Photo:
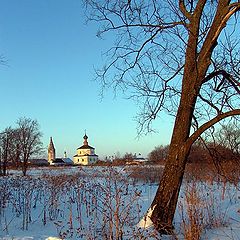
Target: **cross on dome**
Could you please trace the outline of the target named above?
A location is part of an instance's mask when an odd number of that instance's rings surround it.
[[[86,145],[88,145],[88,140],[87,142],[88,136],[86,135],[86,131],[85,129],[85,134],[83,138],[84,140],[83,144]]]

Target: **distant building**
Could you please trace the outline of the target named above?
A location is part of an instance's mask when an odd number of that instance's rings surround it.
[[[46,159],[30,159],[27,161],[31,164],[29,165],[36,166],[48,166],[49,164],[48,160]]]
[[[55,148],[53,142],[52,137],[50,137],[50,142],[48,148],[48,162],[50,163],[55,160],[56,156],[55,155]]]
[[[62,159],[66,165],[73,165],[73,163],[72,159],[68,158],[65,150],[64,155],[64,157]]]
[[[50,162],[50,165],[59,166],[61,166],[66,165],[62,158],[56,158]]]
[[[140,152],[137,157],[137,155],[136,152],[131,160],[127,160],[126,163],[128,165],[137,165],[144,164],[148,163],[148,159],[141,156]]]
[[[88,145],[88,137],[85,132],[84,138],[83,136],[84,142],[83,140],[83,145],[77,149],[77,153],[78,154],[74,155],[73,160],[74,164],[81,165],[90,165],[96,163],[98,159],[98,155],[95,154],[95,148],[92,147]]]
[[[51,165],[58,165],[56,166],[63,165],[72,165],[73,163],[73,162],[69,157],[68,159],[65,151],[64,153],[64,157],[62,158],[56,158],[56,156],[54,144],[51,136],[50,138],[50,142],[48,148],[48,163]]]

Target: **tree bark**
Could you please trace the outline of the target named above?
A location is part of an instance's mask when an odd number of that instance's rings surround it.
[[[190,150],[191,144],[186,143],[187,137],[188,139],[191,123],[191,118],[192,108],[195,105],[196,97],[192,96],[188,101],[180,105],[177,118],[176,119],[173,135],[170,146],[169,153],[163,176],[162,176],[158,190],[154,199],[151,207],[154,209],[152,214],[151,219],[154,224],[156,229],[161,233],[166,234],[172,234],[173,228],[172,224],[177,203],[179,193],[184,173],[186,163],[188,155]],[[191,102],[193,104],[188,104]]]

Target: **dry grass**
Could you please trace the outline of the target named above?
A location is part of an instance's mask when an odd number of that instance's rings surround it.
[[[139,201],[142,192],[137,190],[137,186],[142,184],[157,183],[162,173],[163,167],[155,165],[153,166],[133,166],[125,168],[104,167],[101,171],[91,172],[90,179],[86,172],[82,171],[74,175],[57,175],[57,176],[46,174],[40,178],[22,177],[14,177],[2,178],[0,186],[1,193],[0,200],[0,216],[4,223],[4,227],[6,234],[11,223],[11,219],[6,214],[6,209],[10,206],[16,217],[22,219],[22,229],[28,230],[35,218],[34,213],[35,209],[41,209],[39,217],[43,225],[53,222],[56,228],[56,231],[61,239],[75,239],[79,238],[86,239],[123,239],[161,239],[157,233],[151,230],[150,231],[135,228],[136,224],[142,216],[140,216],[141,203]],[[224,178],[213,166],[201,165],[188,165],[185,176],[184,183],[179,204],[179,211],[181,215],[181,230],[177,233],[183,236],[185,240],[199,240],[207,229],[223,226],[227,223],[225,212],[221,212],[221,203],[228,198],[228,187],[238,182],[239,176],[239,172],[235,169],[233,164],[224,165],[223,169],[229,176]],[[216,191],[220,191],[216,198]],[[173,239],[178,239],[174,235]]]
[[[203,220],[203,211],[202,204],[203,204],[198,194],[195,184],[194,183],[191,185],[186,185],[185,194],[185,204],[180,204],[179,208],[182,214],[182,224],[184,239],[187,240],[199,240],[203,231],[204,227]]]

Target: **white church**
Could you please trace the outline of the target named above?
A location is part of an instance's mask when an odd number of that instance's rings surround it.
[[[56,158],[56,156],[54,144],[51,136],[50,138],[50,142],[48,148],[48,163],[51,165],[73,165],[71,164],[80,165],[90,165],[96,163],[98,160],[98,155],[95,154],[95,148],[94,148],[89,145],[88,144],[88,137],[85,132],[84,138],[83,136],[84,142],[83,140],[83,145],[77,149],[77,154],[73,156],[73,161],[69,158],[67,158],[66,153],[65,151],[64,156],[63,158]]]
[[[73,160],[74,164],[79,165],[90,165],[96,163],[98,159],[98,155],[95,154],[95,148],[91,147],[88,143],[88,137],[85,132],[84,138],[83,136],[84,142],[83,140],[83,145],[78,148],[77,150],[77,154],[73,156]]]

